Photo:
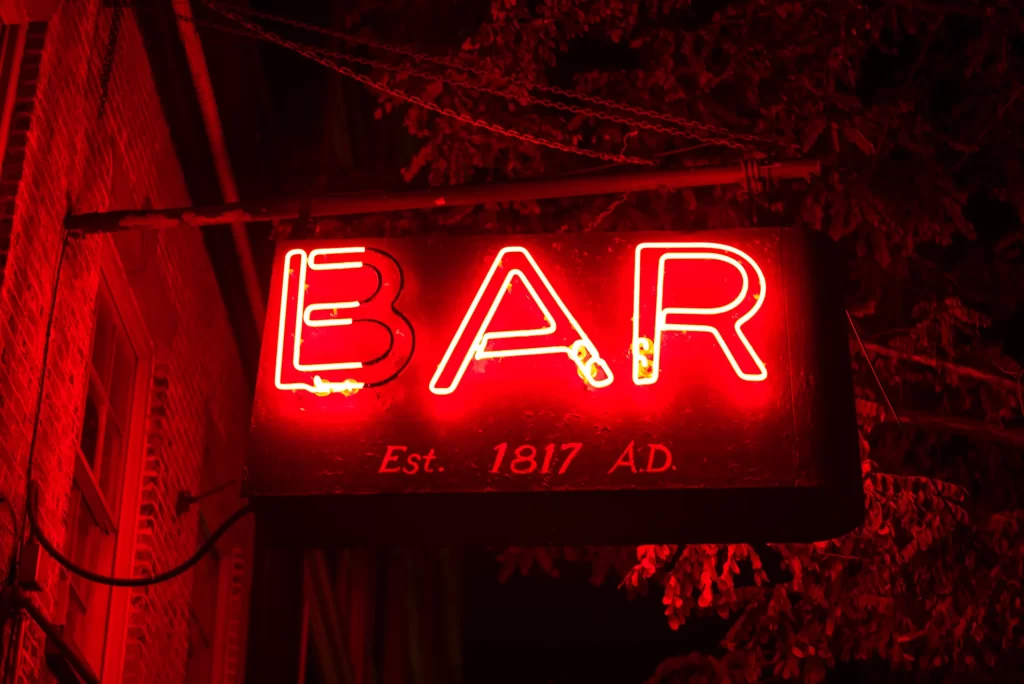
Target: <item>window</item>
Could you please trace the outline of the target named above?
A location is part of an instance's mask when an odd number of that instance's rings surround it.
[[[134,400],[140,367],[140,359],[116,303],[108,278],[105,273],[100,280],[97,297],[95,324],[91,356],[87,371],[88,379],[83,425],[75,459],[67,532],[69,556],[78,564],[105,574],[114,574],[118,537],[122,527],[122,501]],[[98,675],[102,677],[111,606],[111,589],[70,575],[67,580],[65,632]]]

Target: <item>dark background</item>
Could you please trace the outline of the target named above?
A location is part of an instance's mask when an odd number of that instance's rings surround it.
[[[664,660],[691,652],[721,655],[718,645],[728,624],[716,618],[693,618],[675,632],[665,622],[660,594],[628,600],[615,572],[593,587],[588,563],[559,564],[558,579],[534,565],[526,576],[515,574],[502,582],[498,548],[454,551],[460,588],[458,641],[467,682],[643,681]],[[400,171],[421,144],[402,126],[402,115],[375,116],[381,105],[374,93],[280,48],[204,30],[203,34],[235,169],[246,199],[425,186],[426,173],[405,184]],[[849,280],[849,300],[859,303],[873,287],[880,320],[863,322],[866,335],[882,342],[913,316],[901,294],[955,277],[962,283],[949,292],[994,315],[992,325],[978,333],[978,340],[1018,360],[1024,356],[1024,307],[995,302],[1002,281],[995,277],[990,250],[1020,230],[1020,216],[1011,201],[988,194],[987,187],[1002,182],[1003,169],[972,162],[964,209],[965,218],[981,228],[973,242],[955,234],[947,244],[918,246],[933,268],[926,276],[901,262],[892,278],[878,276],[884,269],[866,257],[874,245],[848,233],[835,238],[855,264]],[[442,54],[461,42],[491,11],[487,2],[407,2],[399,13],[385,3],[345,5],[322,0],[301,3],[261,0],[251,6],[326,26],[349,27],[349,20],[385,40],[408,42]],[[958,474],[975,493],[987,492],[980,472],[997,472],[999,506],[1019,505],[1012,490],[1019,473],[1001,472],[1007,454],[993,453],[988,470],[977,465],[976,441],[956,435],[938,445],[919,434],[906,438],[889,424],[869,435],[876,459],[895,471]],[[869,105],[900,91],[917,64],[925,38],[903,35],[895,52],[871,51],[861,65],[856,85],[841,94]],[[239,277],[227,231],[205,233],[235,318],[235,326],[253,379],[259,352],[252,320],[246,320]],[[548,76],[553,83],[570,86],[577,71],[631,67],[633,51],[592,37],[575,41]],[[194,111],[184,104],[173,111],[196,204],[219,203],[210,160],[204,158]],[[898,392],[897,407],[917,403],[994,422],[984,397],[960,406],[931,382],[905,386],[894,373],[883,373],[883,381]],[[967,82],[960,64],[930,89],[929,101],[917,103],[923,114],[939,117],[965,106]],[[953,12],[929,48],[930,54],[960,56],[978,33],[977,23]],[[906,178],[929,175],[909,151],[897,147],[872,179],[878,191],[886,167],[900,190]],[[169,102],[188,88],[187,69],[169,47],[167,59],[154,63]],[[839,666],[829,674],[834,681],[897,679],[886,665],[870,661]],[[269,282],[274,226],[258,225],[250,227],[264,283]],[[694,2],[693,20],[703,22],[729,3]],[[147,34],[154,45],[175,32],[154,17]],[[1007,52],[1019,55],[1022,45],[1019,32],[1007,39]],[[385,552],[375,566],[384,585],[389,567]],[[973,140],[985,121],[954,132]],[[778,217],[782,223],[798,222],[798,210]],[[482,169],[473,180],[485,180],[496,172]],[[862,366],[861,387],[874,385]],[[1007,85],[1017,84],[1020,74],[1007,73]],[[312,666],[308,681],[318,681]]]

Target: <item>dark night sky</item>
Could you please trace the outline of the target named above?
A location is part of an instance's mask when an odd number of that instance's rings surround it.
[[[277,188],[289,195],[327,190],[340,192],[394,186],[401,182],[398,170],[415,148],[397,116],[378,120],[372,116],[377,104],[375,94],[337,74],[300,56],[273,45],[261,45],[260,53],[269,99],[271,121],[271,155],[275,162],[271,173]],[[294,3],[278,0],[256,0],[253,7],[323,26],[341,25],[344,16],[332,17],[332,3],[328,0]]]
[[[236,167],[258,166],[263,169],[262,191],[285,196],[300,196],[317,193],[404,188],[399,171],[419,146],[405,131],[400,116],[373,117],[378,105],[374,92],[300,56],[273,45],[258,44],[260,67],[267,95],[263,103],[262,136],[259,160],[239,159]],[[363,13],[355,26],[345,26],[354,9],[370,3],[335,3],[330,0],[310,0],[298,4],[287,0],[253,0],[252,7],[323,26],[338,26],[350,30],[367,29],[376,37],[440,52],[462,41],[459,24],[450,20],[451,11],[436,11],[438,3],[427,0],[405,3],[401,22],[385,7]],[[624,47],[580,41],[560,62],[557,72],[548,75],[559,85],[571,85],[571,73],[596,68],[630,68],[631,51]],[[994,201],[980,192],[971,196],[966,215],[981,228],[973,250],[993,245],[1018,223],[1010,205]],[[916,53],[908,49],[897,56],[875,53],[865,64],[856,94],[867,103],[894,73],[907,69],[901,62]],[[1008,353],[1022,359],[1024,351],[1024,311],[1012,319],[998,324],[984,333],[990,339],[1004,341]],[[453,7],[465,20],[461,26],[474,26],[476,14],[485,17],[490,3],[449,0],[444,6]],[[960,51],[967,36],[949,31],[935,50]],[[721,5],[718,1],[693,3],[695,12],[709,16]],[[267,270],[272,249],[260,251],[261,262]],[[244,142],[235,151],[243,154],[252,151]],[[950,98],[953,104],[956,94],[948,90],[936,89]],[[412,184],[423,184],[422,173]]]

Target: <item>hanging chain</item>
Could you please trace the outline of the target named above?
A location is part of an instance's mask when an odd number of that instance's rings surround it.
[[[611,100],[598,96],[545,84],[532,83],[502,75],[501,78],[509,84],[528,90],[536,90],[550,94],[579,100],[590,104],[668,123],[685,130],[667,128],[607,113],[530,96],[532,102],[557,109],[673,135],[681,136],[739,149],[749,149],[757,145],[792,146],[749,134],[738,133],[715,126]],[[451,58],[427,54],[405,46],[395,45],[259,10],[234,6],[238,13],[380,50],[405,56],[417,61],[443,66],[484,79],[494,75]],[[466,81],[446,81],[453,85],[490,93],[510,100],[521,99],[497,88],[486,89]],[[402,72],[401,68],[388,65],[381,68]],[[686,128],[704,132],[705,136],[687,131]],[[429,76],[438,80],[445,80],[437,75]],[[735,141],[745,141],[752,144],[745,145]]]
[[[323,56],[318,49],[288,40],[272,32],[211,0],[204,0],[205,4],[215,11],[247,28],[261,39],[289,49],[339,73],[386,94],[450,118],[508,137],[556,150],[611,162],[655,166],[656,162],[646,159],[603,152],[577,147],[496,124],[427,101],[402,89],[390,86],[358,73]]]
[[[464,78],[454,78],[423,69],[407,69],[400,66],[339,51],[320,48],[312,48],[315,52],[329,58],[342,60],[392,72],[409,77],[419,77],[445,83],[457,88],[463,88],[495,96],[509,101],[538,105],[561,111],[614,122],[628,126],[673,136],[739,149],[749,149],[750,145],[733,139],[721,138],[710,138],[696,131],[680,128],[671,128],[639,119],[601,112],[589,108],[536,96],[526,93],[516,94],[507,90],[475,83]]]

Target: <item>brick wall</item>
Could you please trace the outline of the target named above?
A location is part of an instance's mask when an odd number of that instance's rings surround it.
[[[152,79],[142,41],[131,12],[124,12],[104,113],[98,118],[102,64],[113,13],[97,0],[65,0],[47,26],[21,172],[9,225],[5,264],[0,269],[0,492],[8,496],[19,516],[23,513],[30,444],[50,299],[65,213],[188,204],[189,198]],[[217,464],[224,472],[240,471],[249,411],[242,369],[207,254],[198,231],[185,229],[118,238],[115,245],[153,347],[139,515],[134,537],[136,573],[164,569],[189,556],[197,545],[197,513],[175,516],[175,500],[180,489],[197,491],[207,432],[212,424],[231,448]],[[32,476],[42,486],[42,521],[52,538],[63,546],[75,447],[80,434],[101,250],[107,237],[71,239],[61,273]],[[114,589],[114,600],[130,602],[122,681],[181,682],[185,673],[191,576],[186,574],[170,582],[142,590]],[[42,656],[45,638],[33,624],[23,621],[24,628],[4,636],[20,639],[18,682],[52,681]],[[45,564],[43,591],[32,596],[48,615],[60,601],[57,565]],[[239,528],[223,540],[224,556],[244,568],[249,555],[249,528]],[[0,558],[9,559],[14,545],[9,511],[0,510]],[[215,526],[240,502],[232,494],[217,498]],[[231,621],[245,625],[244,602],[234,602]],[[232,642],[241,650],[245,641],[235,635]]]

